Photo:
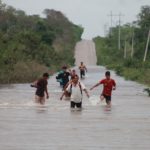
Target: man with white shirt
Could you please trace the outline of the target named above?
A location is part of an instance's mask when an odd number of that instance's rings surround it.
[[[60,100],[62,100],[64,95],[65,95],[65,93],[66,91],[70,93],[71,93],[71,102],[70,107],[73,108],[77,107],[78,108],[82,108],[82,99],[83,95],[82,91],[84,91],[86,93],[87,97],[89,97],[88,90],[87,92],[86,88],[83,83],[79,82],[79,78],[78,75],[75,75],[72,79],[72,80],[64,92],[60,98]]]

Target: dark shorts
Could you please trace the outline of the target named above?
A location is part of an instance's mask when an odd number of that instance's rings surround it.
[[[110,102],[111,102],[111,96],[108,96],[104,94],[101,94],[102,97],[103,95],[105,99],[107,104]]]
[[[82,79],[82,76],[85,76],[85,71],[84,70],[80,70],[80,76]]]
[[[44,91],[42,90],[37,90],[35,94],[40,97],[44,97]]]
[[[70,106],[71,108],[75,108],[75,106],[78,108],[82,108],[82,102],[78,103],[76,103],[72,101],[71,100]]]

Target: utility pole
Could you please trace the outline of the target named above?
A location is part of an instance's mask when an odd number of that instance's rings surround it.
[[[112,35],[112,26],[113,18],[113,14],[111,10],[110,15],[108,15],[110,18],[110,35]]]
[[[108,15],[110,18],[111,24],[110,31],[110,35],[112,35],[112,31],[113,21],[113,16],[119,16],[119,20],[118,31],[118,48],[120,51],[121,47],[121,43],[120,45],[121,41],[121,17],[124,16],[124,15],[120,13],[117,15],[113,15],[112,11],[111,10],[110,15]]]
[[[149,28],[148,39],[147,37],[147,42],[145,50],[145,52],[143,61],[145,62],[146,60],[148,49],[149,42],[150,38],[150,30]]]
[[[118,47],[119,51],[121,48],[120,44],[121,46],[120,42],[121,44],[120,40],[121,38],[120,35],[121,37],[120,33],[121,32],[120,29],[121,22],[120,17],[119,15],[119,20],[118,33]]]
[[[131,58],[133,58],[134,52],[134,28],[133,26],[132,37],[132,43],[131,54]]]
[[[120,51],[121,47],[121,43],[120,45],[121,41],[121,17],[124,16],[123,14],[119,13],[118,17],[119,15],[119,20],[118,33],[118,48]]]
[[[126,40],[125,38],[125,42],[124,51],[124,59],[126,59],[127,55],[127,49],[126,44]]]
[[[105,37],[108,33],[108,24],[105,24],[104,27],[104,35]]]
[[[112,35],[112,31],[113,23],[113,18],[114,16],[118,16],[119,15],[114,15],[112,12],[112,10],[108,16],[110,17],[110,35]]]

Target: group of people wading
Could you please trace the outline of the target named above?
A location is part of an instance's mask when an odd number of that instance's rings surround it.
[[[63,66],[61,71],[60,71],[56,77],[57,80],[62,88],[63,92],[60,98],[60,100],[62,100],[64,96],[70,99],[70,106],[71,108],[75,108],[76,107],[80,109],[82,108],[82,104],[83,92],[85,92],[85,93],[88,98],[90,97],[87,89],[84,84],[80,81],[79,82],[79,77],[74,69],[72,70],[67,70],[67,66]],[[111,96],[112,90],[114,90],[116,89],[116,85],[115,80],[111,79],[110,75],[111,76],[109,71],[106,71],[105,74],[105,78],[101,80],[89,89],[92,90],[96,87],[102,84],[103,86],[103,90],[100,96],[101,101],[102,100],[105,99],[106,101],[107,107],[110,108],[111,106]],[[35,99],[37,103],[39,103],[43,105],[45,102],[45,98],[49,98],[48,90],[47,87],[48,83],[49,75],[48,73],[44,73],[42,78],[41,78],[36,81],[30,86],[35,87],[36,87]],[[79,67],[80,73],[80,79],[86,78],[85,77],[85,72],[87,72],[87,69],[83,62],[82,61]]]

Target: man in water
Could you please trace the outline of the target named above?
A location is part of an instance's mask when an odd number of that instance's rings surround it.
[[[71,75],[71,79],[75,77],[75,75],[77,75],[76,71],[74,70],[76,69],[73,69],[70,74]]]
[[[73,108],[77,107],[77,108],[81,109],[82,107],[82,96],[83,98],[82,92],[84,91],[86,93],[87,97],[89,97],[88,90],[87,92],[86,88],[83,83],[79,82],[79,78],[78,75],[75,75],[72,79],[72,81],[68,86],[66,89],[66,91],[71,93],[71,100],[70,107]],[[62,100],[64,95],[65,95],[65,90],[60,98],[60,100]]]
[[[80,73],[80,78],[82,79],[85,75],[85,70],[87,73],[87,68],[86,67],[83,63],[82,61],[79,67]]]
[[[106,78],[101,80],[101,81],[94,85],[90,90],[91,90],[100,85],[101,84],[103,84],[103,89],[102,93],[100,97],[101,100],[105,99],[106,101],[107,107],[109,107],[110,109],[111,105],[111,98],[112,90],[115,90],[116,88],[116,84],[114,80],[110,78],[110,73],[111,72],[107,71],[106,70],[105,75]]]
[[[43,105],[44,103],[45,105],[45,93],[46,95],[47,100],[49,97],[47,86],[48,85],[48,81],[47,81],[49,77],[49,74],[48,73],[44,73],[42,78],[41,78],[34,82],[34,84],[30,86],[37,88],[36,91],[35,95],[35,99],[36,103],[39,103]]]
[[[62,83],[61,83],[63,88],[64,90],[64,88],[69,81],[70,72],[67,71],[67,66],[63,66],[62,68],[62,72],[55,78],[58,79],[62,81]]]

